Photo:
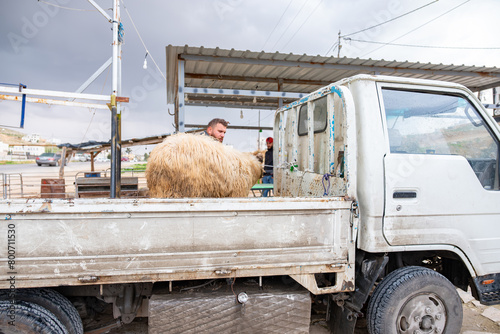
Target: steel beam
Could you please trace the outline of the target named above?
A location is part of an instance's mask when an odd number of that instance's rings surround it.
[[[324,86],[331,84],[331,81],[306,80],[296,79],[279,79],[273,78],[255,77],[237,76],[215,75],[207,74],[189,73],[185,73],[185,79],[201,79],[205,80],[228,81],[234,81],[257,82],[276,83],[280,80],[285,84],[311,85]]]
[[[185,104],[191,106],[212,107],[221,107],[225,108],[244,109],[250,109],[271,110],[276,110],[278,106],[262,105],[245,105],[239,104],[233,103],[235,104],[214,103],[192,102],[188,102]]]
[[[112,57],[110,57],[91,77],[76,90],[76,93],[81,93],[96,79],[111,65],[112,61]]]
[[[23,94],[28,95],[41,96],[54,97],[69,98],[89,100],[103,101],[108,102],[110,101],[110,96],[108,95],[86,94],[70,92],[55,91],[34,89],[23,89],[20,92],[19,88],[4,87],[0,86],[0,93],[12,94],[17,95]]]
[[[112,22],[113,20],[99,5],[92,0],[88,0],[88,2],[94,6],[108,21],[108,22]]]
[[[63,100],[59,100],[40,98],[26,97],[25,100],[26,102],[35,103],[40,103],[50,105],[57,105],[77,107],[89,108],[105,110],[110,110],[106,104],[85,103],[79,102],[75,102]],[[0,100],[18,101],[21,102],[23,97],[19,96],[7,95],[0,94]]]
[[[227,129],[231,129],[250,130],[273,130],[273,128],[272,127],[254,126],[244,126],[228,125]],[[206,129],[207,125],[205,124],[185,124],[185,127],[188,128],[199,128],[200,130],[205,129]]]
[[[242,58],[198,55],[193,55],[179,54],[179,59],[197,61],[202,61],[224,63],[246,64],[250,65],[271,66],[293,67],[300,68],[311,68],[322,69],[366,71],[371,73],[376,72],[391,74],[405,73],[431,75],[442,75],[460,77],[479,77],[500,78],[500,73],[482,72],[472,72],[445,70],[433,69],[421,69],[397,67],[390,67],[363,65],[341,64],[307,62],[282,60]]]
[[[224,95],[243,96],[262,97],[291,98],[295,99],[299,99],[308,94],[304,93],[287,92],[267,91],[251,90],[229,89],[205,88],[189,87],[185,87],[183,91],[185,95],[186,94],[193,94],[216,95]],[[180,93],[180,87],[179,89],[179,95]]]

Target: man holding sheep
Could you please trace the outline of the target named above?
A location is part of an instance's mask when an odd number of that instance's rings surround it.
[[[217,118],[215,118],[209,122],[206,130],[203,134],[211,136],[216,139],[222,143],[225,136],[227,127],[229,123],[223,119]]]

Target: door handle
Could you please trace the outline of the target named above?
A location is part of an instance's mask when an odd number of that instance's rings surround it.
[[[393,194],[393,198],[396,199],[403,199],[416,198],[417,196],[417,195],[416,191],[395,191]]]

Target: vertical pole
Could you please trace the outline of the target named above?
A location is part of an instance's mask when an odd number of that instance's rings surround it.
[[[178,123],[176,124],[177,128],[176,127],[177,132],[185,132],[185,98],[184,93],[185,77],[184,73],[185,61],[180,59],[178,62]]]
[[[261,120],[260,113],[260,109],[258,112],[258,125],[259,129],[258,136],[258,149],[260,152],[261,148],[261,134],[262,130],[260,128],[260,118]]]
[[[119,51],[120,51],[118,38],[120,18],[119,7],[119,0],[113,0],[113,15],[112,30],[113,34],[112,55],[112,84],[111,107],[112,114],[111,121],[111,181],[110,198],[120,198],[121,180],[121,172],[120,174],[121,160],[120,123],[119,106],[116,101],[116,97],[119,93],[119,69],[120,65],[119,56]]]
[[[4,173],[2,173],[3,187],[2,186],[3,190],[3,198],[6,199],[7,199],[7,175]]]
[[[283,88],[283,79],[278,79],[278,91],[281,92]],[[280,109],[283,105],[283,98],[280,97],[278,100],[278,106]]]
[[[341,42],[341,32],[339,29],[338,38],[338,53],[337,58],[340,58],[340,52],[342,47]]]
[[[66,155],[67,149],[64,145],[61,155],[60,166],[59,174],[59,178],[62,179],[64,178],[64,169],[66,162]]]
[[[90,153],[91,159],[91,170],[92,172],[95,171],[95,166],[94,162],[96,154],[96,152],[92,152]]]

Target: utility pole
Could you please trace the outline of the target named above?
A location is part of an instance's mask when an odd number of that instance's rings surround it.
[[[341,42],[341,32],[339,29],[338,38],[338,53],[337,58],[340,58],[340,51],[342,47]]]

